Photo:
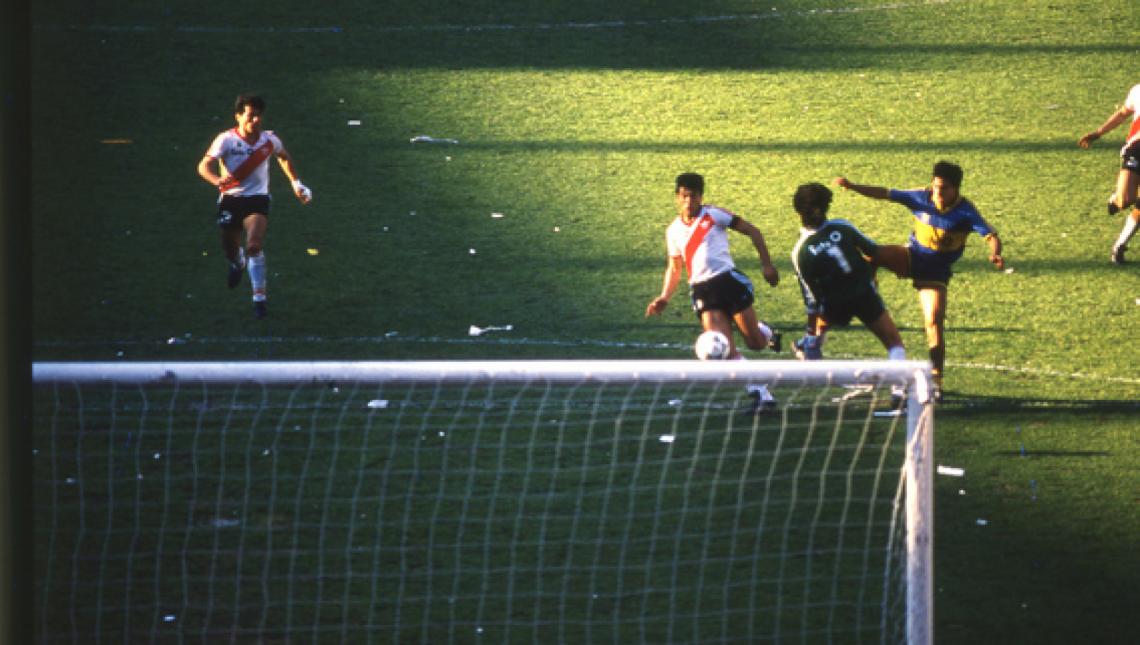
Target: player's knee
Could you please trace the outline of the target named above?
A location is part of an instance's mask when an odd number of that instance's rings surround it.
[[[262,246],[260,241],[250,241],[247,245],[246,249],[246,253],[248,257],[255,257],[261,254],[262,250]]]

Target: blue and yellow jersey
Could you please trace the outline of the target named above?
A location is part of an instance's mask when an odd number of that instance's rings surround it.
[[[910,239],[911,248],[919,252],[936,254],[948,262],[955,262],[962,254],[971,230],[986,238],[995,233],[994,229],[986,222],[971,203],[962,196],[945,211],[940,211],[933,203],[930,189],[904,190],[890,189],[890,200],[905,206],[912,211],[915,218],[915,227]]]

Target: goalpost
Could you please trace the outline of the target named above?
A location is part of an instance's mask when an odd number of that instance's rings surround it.
[[[932,642],[933,420],[928,364],[915,361],[654,361],[34,363],[35,599],[38,642],[502,642]],[[753,413],[746,385],[766,384],[779,401],[774,409]],[[905,413],[891,408],[891,386],[907,388]]]

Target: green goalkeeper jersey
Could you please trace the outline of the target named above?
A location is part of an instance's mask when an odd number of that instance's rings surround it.
[[[792,259],[809,305],[813,302],[820,304],[849,302],[876,293],[871,268],[866,258],[876,255],[878,245],[849,222],[839,219],[825,221],[822,226],[814,230],[804,229],[792,253]]]

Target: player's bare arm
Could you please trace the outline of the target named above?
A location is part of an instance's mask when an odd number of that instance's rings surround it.
[[[985,239],[989,247],[990,253],[989,261],[998,269],[1004,268],[1004,258],[1002,254],[1002,243],[997,233],[988,234]]]
[[[1117,127],[1131,117],[1133,113],[1132,109],[1128,107],[1122,107],[1115,112],[1097,129],[1082,136],[1078,141],[1079,147],[1087,150],[1092,142],[1100,138]]]
[[[646,310],[645,316],[660,315],[666,308],[671,297],[673,296],[680,281],[683,264],[683,259],[679,256],[670,256],[667,261],[667,265],[663,280],[663,284],[661,294],[650,302]]]
[[[312,199],[312,191],[305,186],[301,181],[298,175],[295,164],[291,156],[283,146],[277,154],[277,160],[282,170],[291,183],[292,188],[295,195],[302,204],[308,204]]]
[[[890,191],[887,187],[864,185],[853,183],[844,176],[840,176],[834,180],[835,185],[869,198],[884,200],[889,199]]]
[[[763,277],[774,288],[779,282],[779,272],[772,263],[770,257],[763,234],[757,227],[743,218],[737,217],[729,227],[747,236],[751,239],[761,261]]]
[[[214,170],[218,160],[207,155],[202,158],[198,165],[197,170],[201,178],[212,186],[220,189],[222,186],[223,178]]]

